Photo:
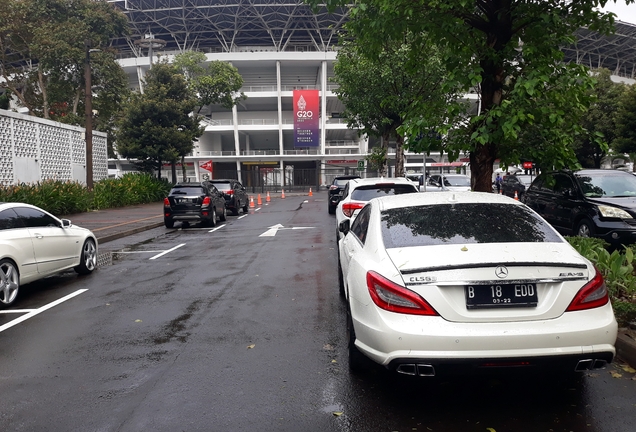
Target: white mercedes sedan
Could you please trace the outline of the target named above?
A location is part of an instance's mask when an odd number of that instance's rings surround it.
[[[535,370],[542,368],[579,372],[603,367],[614,358],[617,326],[602,275],[544,220],[528,207],[507,197],[489,193],[465,192],[442,192],[389,196],[370,200],[353,221],[346,219],[338,227],[345,236],[338,244],[341,292],[348,304],[349,363],[352,370],[360,370],[369,360],[402,374],[420,376],[433,376],[459,372],[473,373],[498,369]]]
[[[72,225],[69,219],[59,219],[47,212],[35,206],[22,203],[0,203],[0,308],[9,306],[16,300],[20,286],[71,268],[80,274],[89,274],[97,267],[97,239],[90,230]]]

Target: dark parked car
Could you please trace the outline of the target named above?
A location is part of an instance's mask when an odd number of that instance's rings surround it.
[[[210,181],[210,183],[214,184],[218,190],[222,193],[225,199],[227,209],[231,211],[234,215],[238,215],[242,208],[244,213],[248,213],[249,202],[249,198],[245,188],[239,181],[232,179],[215,179]]]
[[[598,169],[587,169],[576,171],[565,170],[540,174],[526,191],[522,201],[538,213],[564,235],[576,235],[584,237],[597,237],[603,239],[615,247],[636,243],[636,177],[627,172]]]
[[[332,183],[329,188],[328,195],[328,210],[329,214],[334,214],[337,206],[342,197],[341,193],[349,180],[354,179],[361,178],[357,175],[343,175],[335,177]]]
[[[217,216],[221,221],[225,221],[227,213],[225,205],[225,199],[222,194],[213,184],[208,181],[198,183],[178,183],[173,186],[168,197],[164,199],[164,223],[167,228],[172,228],[175,221],[180,221],[185,228],[191,223],[195,223],[200,222],[206,225],[215,226],[217,221]]]
[[[501,188],[502,194],[514,198],[516,191],[517,197],[521,200],[526,190],[530,185],[536,176],[526,175],[509,175],[503,178]]]

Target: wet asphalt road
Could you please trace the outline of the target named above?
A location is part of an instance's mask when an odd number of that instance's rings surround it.
[[[514,378],[508,377],[407,380],[378,370],[359,376],[349,374],[347,366],[344,305],[339,297],[337,285],[334,217],[329,215],[324,198],[289,197],[240,217],[231,216],[216,229],[167,230],[160,228],[105,244],[102,250],[118,251],[112,264],[85,278],[68,273],[26,286],[11,313],[0,315],[0,326],[25,314],[25,310],[41,307],[73,293],[77,295],[0,333],[0,431],[525,431],[632,431],[636,409],[636,382],[616,364],[575,381],[551,377]]]

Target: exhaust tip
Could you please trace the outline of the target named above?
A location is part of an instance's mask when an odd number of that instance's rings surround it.
[[[607,364],[607,361],[602,359],[585,359],[579,361],[576,366],[575,369],[576,372],[582,372],[587,370],[598,369],[604,368]]]
[[[415,376],[430,377],[435,376],[435,370],[434,366],[427,364],[401,364],[395,369],[398,373],[411,376]]]

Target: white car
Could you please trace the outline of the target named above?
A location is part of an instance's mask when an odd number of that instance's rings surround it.
[[[614,358],[617,326],[603,278],[590,261],[583,257],[543,219],[525,205],[498,194],[470,192],[440,192],[386,197],[370,200],[351,223],[348,219],[339,226],[345,237],[338,243],[341,290],[348,304],[349,356],[352,370],[360,369],[368,359],[404,375],[433,376],[465,368],[473,372],[501,368],[532,369],[543,367],[579,372],[602,367]]]
[[[403,177],[393,178],[375,177],[373,178],[364,178],[350,179],[345,186],[335,212],[336,220],[336,238],[338,241],[344,236],[338,230],[338,226],[343,220],[352,218],[356,210],[361,209],[370,199],[383,196],[404,194],[418,192],[417,186],[411,181]]]
[[[0,203],[0,307],[10,306],[17,298],[20,286],[73,267],[78,274],[90,274],[97,267],[97,239],[90,230],[72,225],[69,219],[59,219],[47,212],[35,206],[21,203]]]
[[[471,191],[471,179],[469,176],[461,174],[432,174],[428,179],[426,187],[426,192],[449,191]]]

